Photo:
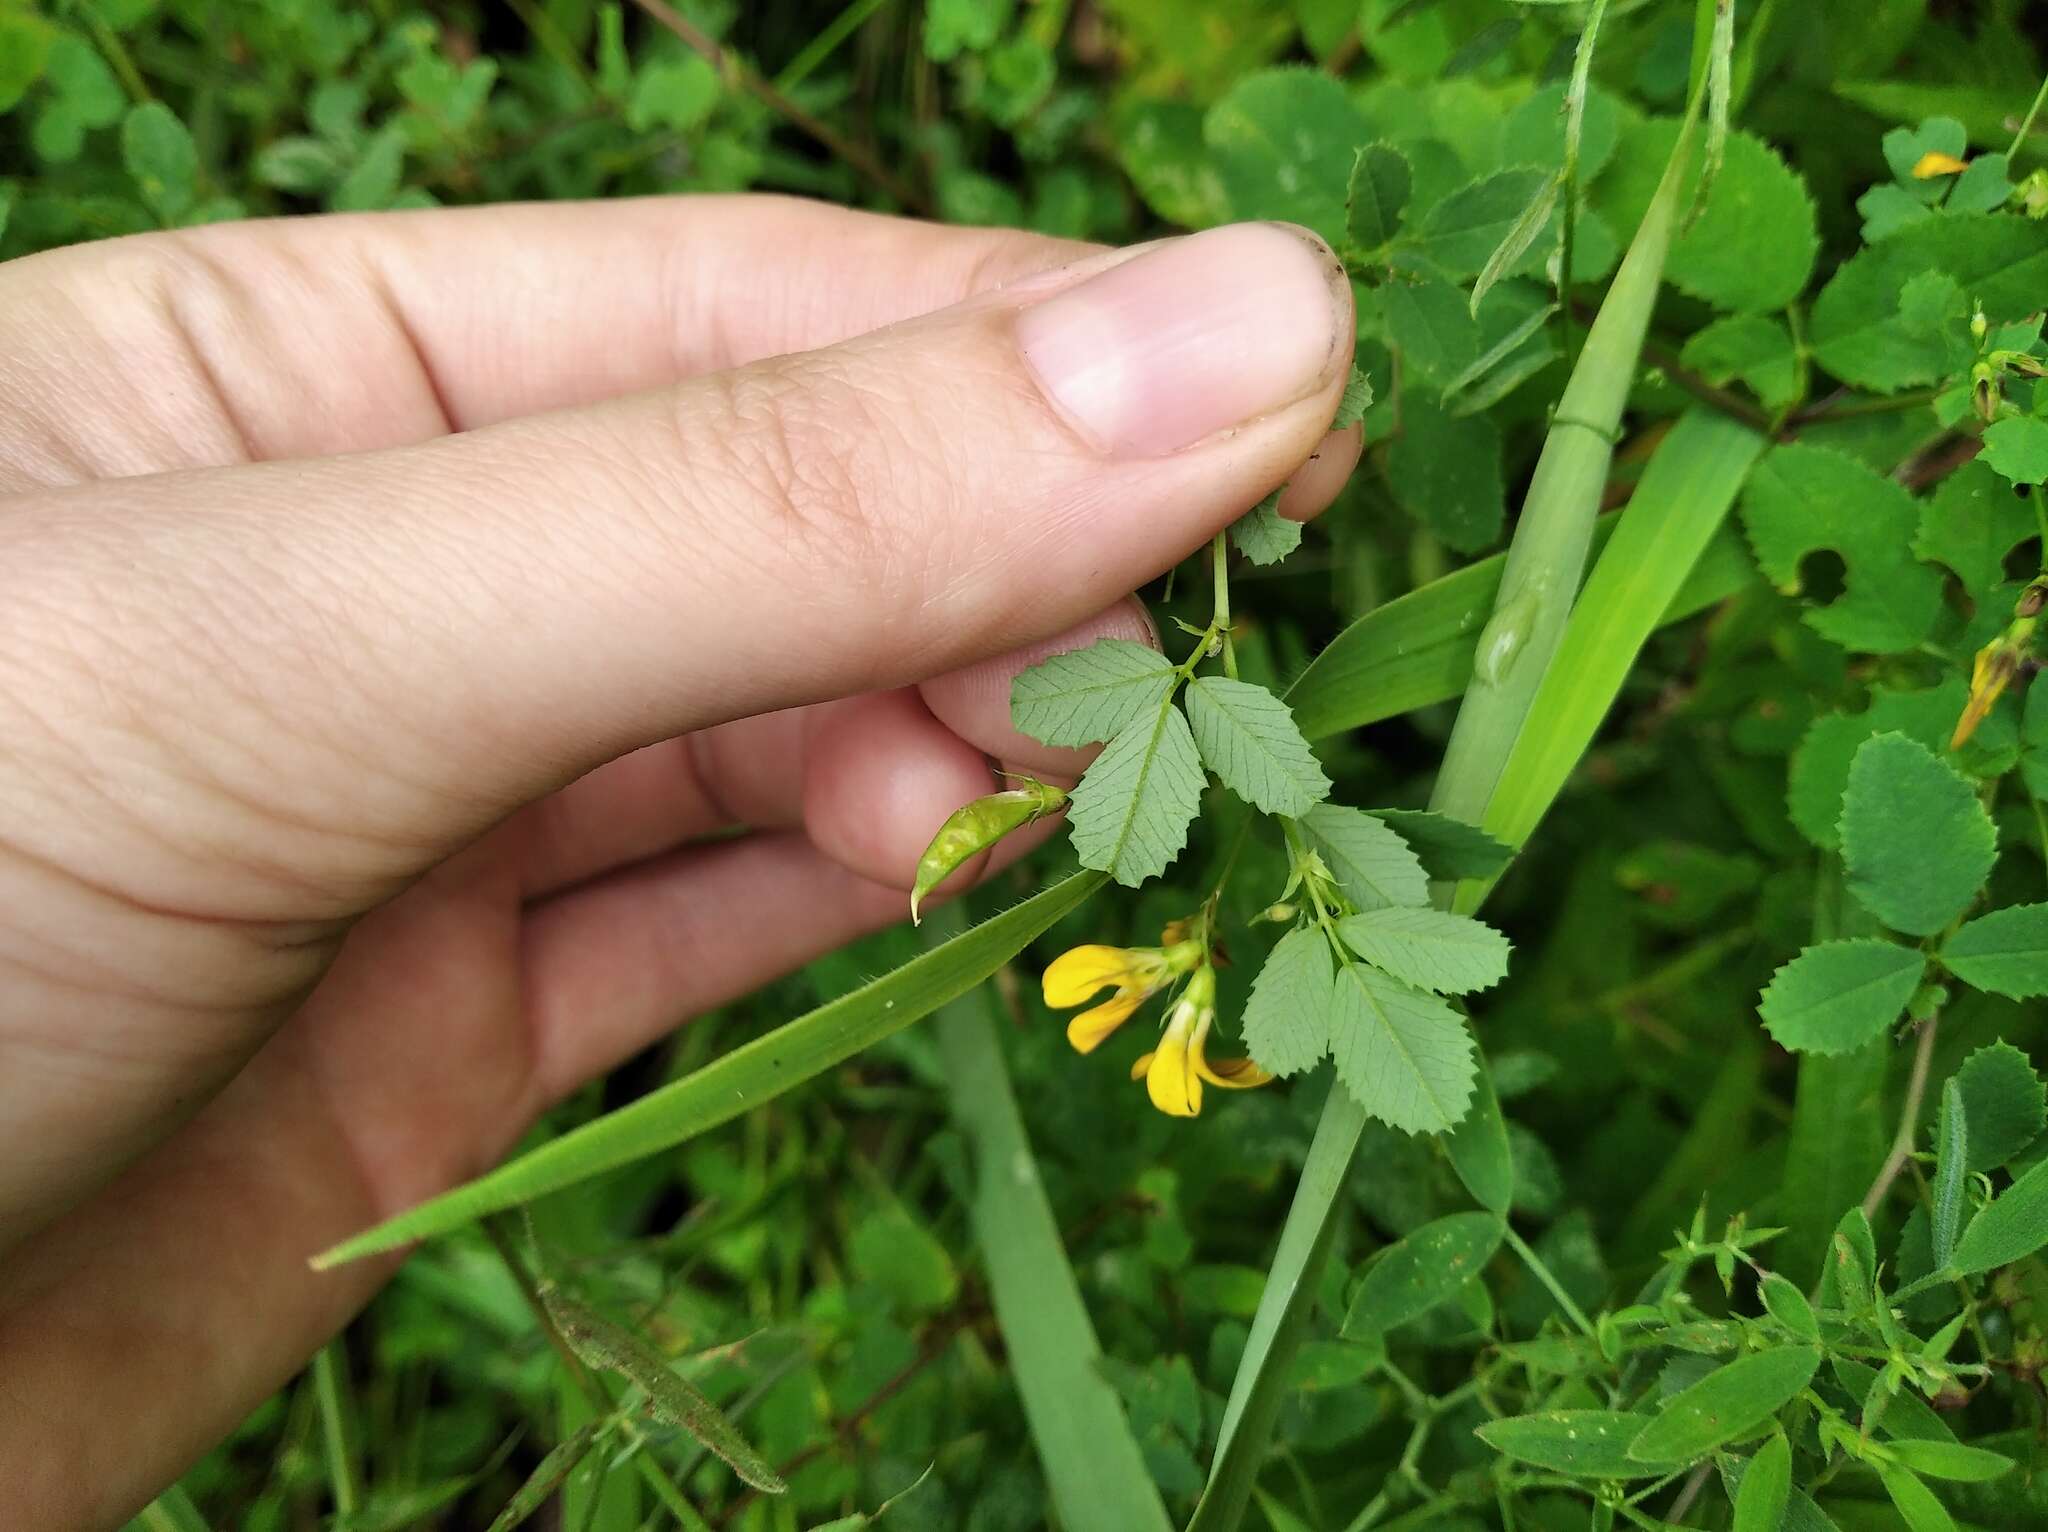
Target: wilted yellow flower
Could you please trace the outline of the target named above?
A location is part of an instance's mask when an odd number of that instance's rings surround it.
[[[1928,151],[1917,160],[1912,169],[1912,177],[1923,180],[1945,175],[1958,174],[1968,168],[1968,162],[1940,151]]]
[[[1270,1082],[1273,1077],[1248,1058],[1210,1061],[1206,1056],[1206,1041],[1214,1019],[1215,970],[1205,965],[1197,969],[1170,1009],[1159,1047],[1140,1058],[1132,1068],[1132,1080],[1144,1079],[1151,1102],[1161,1111],[1173,1116],[1194,1117],[1200,1110],[1204,1082],[1228,1089],[1253,1088]]]
[[[1982,648],[1976,655],[1967,703],[1950,741],[1950,749],[1959,749],[1973,734],[2018,672],[2022,651],[2004,636]]]
[[[1066,1033],[1074,1049],[1085,1054],[1093,1050],[1146,1001],[1177,977],[1195,967],[1203,955],[1200,943],[1182,939],[1157,948],[1123,948],[1105,945],[1082,945],[1063,954],[1044,970],[1041,981],[1046,1005],[1058,1010],[1085,1004],[1104,988],[1114,986],[1112,997],[1071,1019]]]

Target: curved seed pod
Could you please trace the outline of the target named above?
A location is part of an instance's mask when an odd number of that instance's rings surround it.
[[[1013,777],[1021,785],[980,798],[957,809],[942,825],[919,860],[909,906],[914,924],[920,921],[919,905],[924,898],[967,860],[990,848],[1008,834],[1065,807],[1069,797],[1063,790],[1029,777]]]

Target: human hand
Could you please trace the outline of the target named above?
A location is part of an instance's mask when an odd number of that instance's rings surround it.
[[[990,789],[990,763],[1067,781],[1084,762],[1009,727],[1008,679],[1042,653],[1151,629],[1125,593],[1172,565],[1285,479],[1289,515],[1321,510],[1357,459],[1358,433],[1325,439],[1352,349],[1349,287],[1330,253],[1297,231],[1254,224],[1116,254],[1015,233],[939,229],[768,197],[473,210],[224,226],[59,252],[0,267],[0,1177],[0,1503],[22,1527],[116,1526],[294,1370],[390,1273],[387,1261],[314,1276],[308,1254],[485,1168],[542,1108],[691,1015],[897,917],[923,841],[951,808]]]

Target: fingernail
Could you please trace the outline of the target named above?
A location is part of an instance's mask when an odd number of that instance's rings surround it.
[[[1351,324],[1349,281],[1329,249],[1304,230],[1273,224],[1238,224],[1169,241],[1027,309],[1018,318],[1018,344],[1048,397],[1094,443],[1113,456],[1140,457],[1170,453],[1309,396],[1328,384]]]

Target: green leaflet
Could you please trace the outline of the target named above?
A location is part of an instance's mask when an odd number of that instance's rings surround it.
[[[1275,490],[1232,524],[1230,534],[1232,544],[1255,565],[1268,566],[1279,562],[1298,547],[1302,538],[1302,523],[1280,516],[1278,505],[1284,487]]]
[[[1402,837],[1377,816],[1347,806],[1321,803],[1300,819],[1299,826],[1312,849],[1319,855],[1346,895],[1363,910],[1389,906],[1420,906],[1428,900],[1428,878],[1420,860]]]
[[[1333,246],[1342,243],[1346,224],[1344,194],[1359,146],[1374,136],[1369,125],[1338,81],[1311,68],[1275,68],[1244,75],[1209,110],[1202,126],[1233,215],[1239,219],[1275,219],[1305,224]]]
[[[1865,742],[1854,756],[1843,801],[1840,834],[1852,894],[1891,929],[1922,936],[1932,936],[1964,912],[1987,880],[1996,856],[1996,829],[1968,780],[1924,746],[1898,733],[1884,733]]]
[[[1199,808],[1204,779],[1200,758],[1186,718],[1170,701],[1161,701],[1151,715],[1137,717],[1112,739],[1069,796],[1072,844],[1083,865],[1105,871],[1125,886],[1134,887],[1164,871],[1184,846],[1189,826]]]
[[[1992,1170],[2021,1153],[2048,1127],[2048,1092],[2024,1052],[2002,1040],[1977,1049],[1964,1062],[1956,1077],[1969,1123],[1968,1168],[1972,1172]]]
[[[1500,170],[1452,193],[1429,212],[1417,234],[1416,248],[1434,266],[1450,277],[1468,279],[1478,276],[1506,239],[1516,232],[1527,210],[1548,183],[1554,189],[1554,178],[1534,166]],[[1530,241],[1542,226],[1541,219],[1526,233]],[[1477,298],[1469,305],[1476,312]]]
[[[860,988],[720,1057],[694,1073],[561,1136],[470,1182],[344,1241],[312,1260],[317,1270],[426,1239],[671,1147],[772,1099],[927,1015],[938,1006],[974,987],[1103,885],[1103,875],[1084,870]]]
[[[1364,964],[1350,963],[1337,970],[1331,1028],[1331,1049],[1339,1079],[1370,1116],[1408,1132],[1444,1132],[1459,1122],[1472,1092],[1476,1066],[1470,1033],[1461,1016],[1440,999]]]
[[[2020,1000],[2048,994],[2048,903],[2006,907],[1965,922],[1943,945],[1940,956],[1945,966],[1960,979],[1978,989]]]
[[[1903,1465],[1917,1474],[1955,1482],[1984,1482],[2001,1477],[2013,1469],[2014,1461],[2002,1454],[1956,1442],[1906,1439],[1893,1442],[1890,1448]]]
[[[1501,1244],[1504,1233],[1502,1218],[1492,1212],[1451,1214],[1414,1231],[1392,1245],[1368,1267],[1344,1321],[1343,1332],[1348,1338],[1375,1338],[1426,1313],[1455,1296],[1460,1287],[1477,1275]]]
[[[1333,961],[1329,945],[1321,929],[1309,925],[1290,931],[1278,941],[1259,971],[1243,1014],[1243,1033],[1249,1053],[1263,1068],[1282,1076],[1300,1073],[1321,1061],[1329,1047],[1329,1020],[1335,1006]]]
[[[1780,1273],[1771,1272],[1760,1285],[1760,1296],[1768,1313],[1801,1339],[1817,1343],[1821,1337],[1818,1322],[1806,1297],[1797,1285]]]
[[[1954,1269],[1966,1275],[1988,1271],[2024,1258],[2048,1243],[2048,1161],[2043,1161],[2017,1180],[1974,1216],[1958,1243],[1953,1258]]]
[[[1613,1410],[1583,1409],[1551,1411],[1490,1421],[1475,1430],[1480,1439],[1504,1455],[1537,1468],[1587,1477],[1620,1479],[1650,1477],[1659,1471],[1630,1458],[1626,1449],[1648,1422],[1648,1416]]]
[[[1815,1346],[1786,1346],[1746,1356],[1724,1365],[1668,1400],[1662,1409],[1628,1446],[1628,1456],[1645,1463],[1674,1466],[1694,1461],[1723,1444],[1742,1437],[1767,1420],[1805,1388],[1817,1370],[1823,1353]]]
[[[1733,1532],[1779,1532],[1790,1497],[1792,1463],[1789,1439],[1781,1433],[1774,1433],[1748,1464],[1734,1502]]]
[[[1776,972],[1760,998],[1759,1014],[1774,1039],[1792,1051],[1825,1054],[1849,1053],[1883,1036],[1901,1017],[1923,974],[1926,960],[1916,951],[1877,939],[1857,938],[1812,945]]]
[[[1936,1269],[1946,1268],[1954,1252],[1964,1209],[1967,1165],[1969,1159],[1967,1114],[1959,1080],[1953,1077],[1944,1084],[1936,1134],[1937,1163],[1932,1185],[1932,1209],[1930,1223],[1933,1263]]]
[[[1474,1095],[1464,1119],[1442,1140],[1445,1150],[1465,1188],[1481,1206],[1505,1218],[1514,1200],[1515,1176],[1513,1152],[1491,1075],[1483,1060],[1475,1076]]]
[[[1411,169],[1404,154],[1384,142],[1369,144],[1359,150],[1348,185],[1346,230],[1352,244],[1365,251],[1378,250],[1402,232],[1402,217],[1411,189]]]
[[[1420,810],[1374,809],[1370,815],[1393,828],[1411,848],[1431,879],[1491,878],[1506,866],[1514,854],[1510,848],[1484,831],[1446,815]]]
[[[2014,416],[1995,421],[1984,431],[1982,461],[2004,478],[2018,484],[2040,484],[2048,480],[2048,422],[2032,416]]]
[[[669,1361],[639,1336],[565,1294],[542,1285],[548,1313],[573,1350],[586,1364],[620,1373],[643,1390],[649,1411],[665,1423],[681,1428],[724,1462],[748,1485],[767,1494],[782,1494],[788,1487],[710,1400],[674,1370]]]
[[[1204,675],[1190,680],[1186,695],[1187,720],[1203,761],[1230,790],[1267,813],[1300,817],[1329,795],[1330,782],[1298,729],[1285,703],[1263,687],[1225,677]]]
[[[1388,907],[1346,918],[1338,924],[1339,935],[1358,956],[1413,986],[1442,994],[1460,994],[1491,987],[1507,974],[1509,946],[1505,937],[1479,921],[1431,909]]]
[[[1150,717],[1170,693],[1176,669],[1161,652],[1130,640],[1102,639],[1084,649],[1056,655],[1020,673],[1012,684],[1011,717],[1017,729],[1051,746],[1077,746],[1108,740],[1137,720]]]

